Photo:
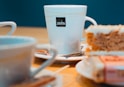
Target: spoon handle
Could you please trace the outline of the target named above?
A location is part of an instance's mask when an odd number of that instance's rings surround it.
[[[52,53],[50,54],[52,54],[51,58],[50,58],[47,60],[41,65],[40,66],[39,68],[32,72],[31,73],[30,78],[32,78],[42,70],[46,67],[52,64],[55,60],[56,54],[57,56],[57,51],[54,47],[50,46],[41,46],[43,45],[39,46],[36,48],[40,48],[38,49],[43,48],[45,49],[50,48],[50,49]]]

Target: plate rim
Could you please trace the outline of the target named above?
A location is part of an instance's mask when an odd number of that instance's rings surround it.
[[[75,57],[71,57],[65,58],[67,57],[61,57],[57,56],[55,59],[55,60],[60,61],[76,61],[83,60],[83,59],[88,57],[86,56]],[[44,59],[48,59],[48,57],[48,56],[47,56],[44,57],[40,55],[42,54],[35,53],[35,57],[39,58]],[[46,57],[47,57],[47,58],[44,58]]]
[[[77,72],[82,76],[83,76],[89,79],[94,81],[92,76],[90,74],[89,76],[85,75],[85,71],[87,70],[81,69],[80,70],[80,66],[85,66],[84,65],[83,62],[86,60],[82,60],[78,62],[75,67]],[[115,86],[124,86],[124,82],[119,82],[121,83],[105,83],[107,84]],[[81,68],[82,68],[83,67],[81,67]],[[90,76],[92,77],[89,77]]]
[[[87,56],[83,56],[71,57],[66,58],[66,57],[57,56],[55,59],[57,61],[68,61],[66,62],[75,61],[79,61],[84,59],[88,57]],[[34,56],[38,58],[45,59],[47,59],[51,57],[52,56],[47,55],[43,55],[35,52]],[[82,53],[87,46],[87,44],[83,43],[82,42],[81,46],[84,45],[85,46],[82,51]]]
[[[86,73],[83,73],[84,71],[83,67],[84,69],[84,64],[82,63],[86,60],[81,60],[83,61],[79,61],[76,65],[75,68],[76,66],[76,71],[81,75],[87,78],[92,80],[93,76],[92,78],[90,74],[90,76],[84,74]],[[80,66],[81,66],[81,67],[80,68]],[[85,71],[86,71],[86,70],[85,69]]]

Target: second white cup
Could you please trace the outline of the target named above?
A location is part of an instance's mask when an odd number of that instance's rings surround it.
[[[47,27],[48,35],[49,36],[50,44],[51,44],[58,50],[58,54],[62,55],[65,54],[69,54],[79,52],[81,51],[80,47],[81,43],[81,40],[85,38],[83,37],[82,36],[82,35],[84,31],[84,27],[85,21],[90,21],[93,25],[97,25],[96,21],[90,17],[86,16],[87,10],[87,6],[85,5],[45,5],[44,7],[46,23]]]

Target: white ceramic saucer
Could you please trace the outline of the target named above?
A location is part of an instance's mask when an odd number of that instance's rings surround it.
[[[56,78],[54,87],[62,87],[62,82],[63,84],[62,77],[62,76],[58,74],[53,76],[57,77]],[[36,75],[36,79],[37,78],[44,75],[53,75],[55,73],[53,72],[45,69],[41,71]],[[31,71],[33,71],[37,68],[33,68],[32,66]]]
[[[63,57],[58,55],[55,59],[55,60],[60,61],[68,61],[66,62],[73,61],[77,61],[87,58],[87,56],[83,56],[69,57]],[[50,55],[46,55],[40,54],[36,52],[35,55],[35,57],[44,59],[48,59],[52,57]],[[81,48],[82,52],[84,52],[87,46],[87,44],[81,44]]]
[[[89,79],[93,80],[93,76],[91,75],[91,71],[92,72],[90,68],[86,68],[88,67],[84,65],[84,60],[81,61],[76,64],[76,69],[79,74]],[[124,87],[124,82],[117,83],[113,82],[114,83],[110,82],[112,83],[105,83],[107,84],[116,86],[120,86]]]

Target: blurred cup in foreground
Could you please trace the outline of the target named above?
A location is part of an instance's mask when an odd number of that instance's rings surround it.
[[[53,48],[51,46],[45,45],[36,45],[37,42],[35,38],[30,37],[18,36],[0,36],[0,87],[9,87],[10,85],[19,83],[29,78],[37,73],[39,68],[37,69],[33,72],[30,71],[33,57],[34,56],[34,52],[36,48],[39,49],[51,49],[52,51],[52,55],[53,53],[52,57],[43,63],[40,68],[43,69],[47,66],[53,63],[55,57],[57,53],[57,51]]]

